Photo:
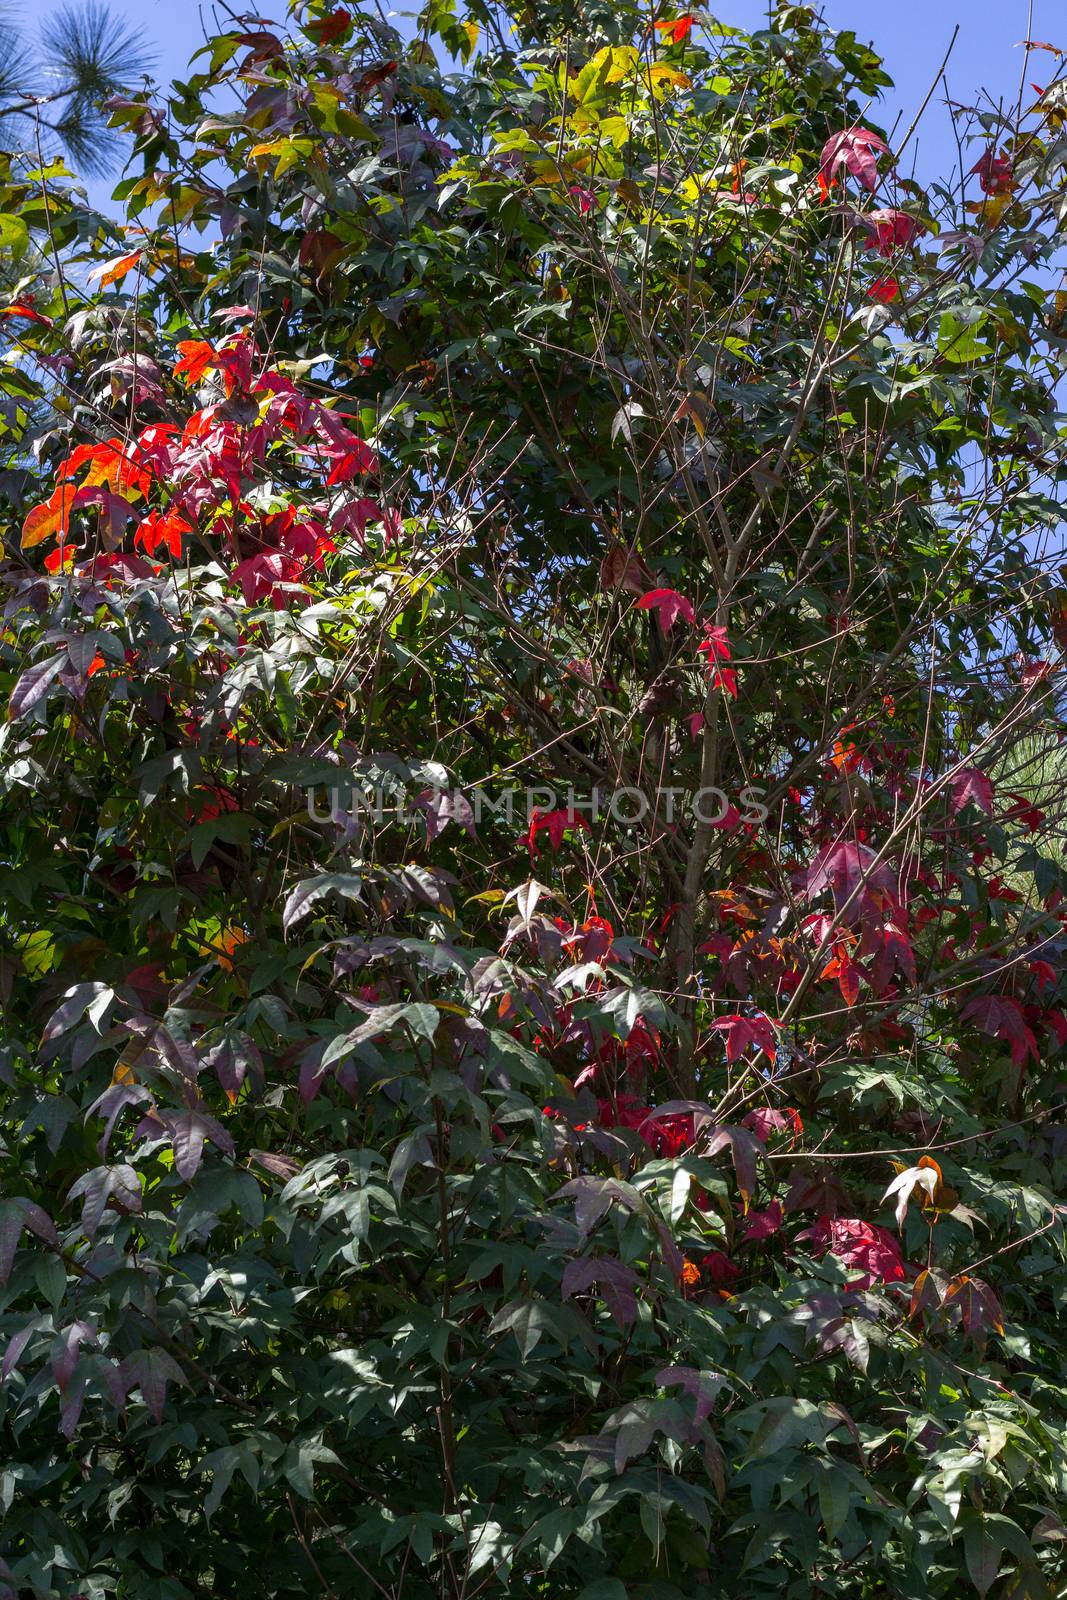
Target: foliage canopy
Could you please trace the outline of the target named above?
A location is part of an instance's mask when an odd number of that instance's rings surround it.
[[[113,97],[111,122],[136,138],[120,229],[87,209],[64,166],[2,160],[0,230],[25,270],[3,317],[0,813],[0,1320],[3,1336],[0,1594],[145,1600],[263,1596],[814,1597],[1055,1597],[1065,1582],[1063,897],[1059,818],[1011,763],[1058,741],[1066,609],[1055,571],[1064,455],[1062,297],[1048,288],[1064,225],[1067,101],[1056,79],[1014,115],[961,111],[965,174],[923,191],[870,116],[886,77],[873,50],[789,5],[760,33],[625,5],[429,1],[411,41],[379,19],[311,0],[283,32],[249,18],[211,40],[169,99]]]

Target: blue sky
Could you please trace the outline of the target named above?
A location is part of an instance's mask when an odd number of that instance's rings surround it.
[[[889,127],[899,111],[901,133],[910,123],[932,81],[958,21],[961,28],[946,71],[952,99],[971,104],[980,88],[1014,103],[1024,52],[1015,46],[1026,36],[1030,0],[889,0],[885,4],[864,0],[823,0],[826,19],[834,28],[851,28],[863,42],[871,41],[884,57],[897,86],[876,118]],[[189,55],[203,42],[199,6],[192,0],[111,0],[112,10],[143,29],[157,51],[161,79],[184,73]],[[956,167],[957,155],[941,88],[923,119],[916,148],[917,174],[924,181]],[[1062,0],[1033,0],[1033,37],[1067,47],[1067,13]],[[726,22],[753,27],[766,17],[766,0],[711,0],[710,10]],[[1027,78],[1043,84],[1052,76],[1054,58],[1042,51],[1031,56]],[[281,21],[285,11],[284,0],[259,0],[260,14]],[[93,185],[93,197],[99,204],[107,198],[107,185]],[[403,8],[416,10],[416,0]]]

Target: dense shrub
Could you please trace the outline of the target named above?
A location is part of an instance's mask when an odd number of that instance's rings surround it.
[[[1061,298],[1052,290],[1067,154],[1056,82],[1008,119],[961,112],[964,175],[923,192],[870,118],[885,76],[874,53],[793,5],[753,36],[690,14],[653,19],[629,6],[429,4],[412,41],[371,14],[298,6],[288,34],[247,19],[213,41],[169,99],[113,99],[112,122],[136,136],[122,235],[83,205],[62,164],[7,163],[2,200],[34,246],[6,312],[0,767],[2,1592],[15,1596],[577,1596],[1051,1597],[1063,1591],[1063,878],[1057,817],[994,779],[1018,744],[1059,738],[1063,597],[1055,576],[1063,454]]]

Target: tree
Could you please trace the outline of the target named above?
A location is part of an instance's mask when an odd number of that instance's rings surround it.
[[[1013,121],[963,114],[967,174],[922,192],[865,109],[887,81],[875,52],[793,5],[752,36],[692,14],[655,17],[628,7],[432,3],[408,44],[376,16],[309,5],[286,36],[242,19],[161,109],[142,96],[112,103],[143,164],[116,192],[145,234],[114,257],[69,196],[59,222],[89,283],[7,308],[11,459],[41,463],[7,530],[1,670],[0,955],[5,1199],[0,1217],[7,1506],[2,1551],[10,1594],[160,1597],[321,1594],[624,1596],[1053,1596],[1062,1585],[1063,1303],[1063,873],[1041,817],[996,778],[1029,733],[1061,725],[1054,539],[1063,473],[1058,306],[1042,275],[1060,245],[1063,105],[1055,83]],[[25,391],[52,413],[31,439]]]
[[[42,19],[39,42],[28,40],[16,22],[0,16],[0,117],[5,149],[24,143],[39,157],[58,141],[85,175],[96,176],[111,169],[122,143],[108,129],[102,102],[111,94],[134,87],[151,69],[152,53],[141,30],[123,27],[98,0],[85,0],[80,4],[68,4]]]

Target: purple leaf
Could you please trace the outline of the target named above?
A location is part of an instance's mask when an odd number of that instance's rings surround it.
[[[723,1375],[710,1371],[681,1366],[672,1366],[661,1369],[655,1376],[654,1380],[659,1387],[681,1387],[695,1400],[695,1422],[699,1424],[705,1421],[713,1409],[718,1395],[727,1382]]]
[[[188,1388],[188,1381],[176,1361],[164,1350],[156,1347],[136,1351],[121,1362],[122,1381],[127,1393],[138,1387],[143,1399],[155,1421],[161,1423],[168,1382],[175,1382]]]
[[[992,815],[993,803],[993,784],[988,774],[976,767],[961,768],[951,779],[952,799],[952,810],[955,815],[969,803],[984,811],[988,815]]]
[[[0,1381],[6,1381],[17,1366],[32,1336],[47,1323],[47,1319],[39,1317],[32,1320],[10,1339],[0,1367]]]
[[[24,1197],[15,1197],[0,1203],[0,1284],[6,1283],[10,1274],[16,1249],[23,1230],[27,1229],[37,1237],[58,1250],[59,1238],[54,1225],[42,1208]]]
[[[231,1136],[214,1118],[198,1109],[189,1112],[168,1114],[162,1119],[171,1139],[174,1152],[175,1168],[182,1179],[188,1182],[194,1177],[201,1163],[205,1138],[209,1140],[226,1155],[233,1156],[234,1148]]]
[[[76,1366],[80,1347],[85,1342],[96,1342],[95,1330],[86,1322],[77,1320],[61,1331],[54,1344],[51,1359],[52,1371],[61,1390],[65,1389],[68,1384]]]
[[[126,1212],[139,1212],[141,1208],[141,1188],[136,1172],[128,1165],[121,1164],[114,1166],[100,1166],[83,1175],[72,1187],[67,1196],[68,1201],[81,1197],[83,1201],[81,1224],[87,1237],[91,1237],[99,1226],[109,1202],[113,1202]]]
[[[68,654],[64,651],[57,655],[35,664],[26,670],[17,681],[11,693],[8,709],[8,720],[15,720],[30,712],[46,694],[54,679],[67,664]]]
[[[580,1233],[587,1236],[616,1201],[631,1211],[642,1210],[641,1196],[629,1185],[614,1179],[602,1179],[590,1176],[583,1176],[570,1181],[557,1192],[557,1198],[575,1197],[575,1220]]]
[[[615,1257],[578,1257],[568,1262],[563,1275],[560,1297],[565,1301],[573,1294],[586,1291],[594,1284],[600,1285],[600,1295],[614,1320],[623,1328],[633,1323],[637,1314],[636,1289],[640,1282],[638,1274]]]

